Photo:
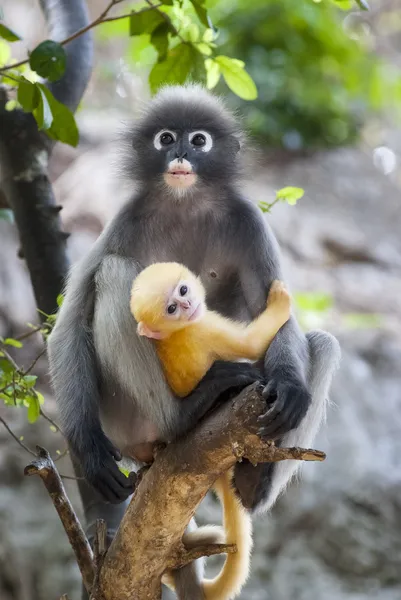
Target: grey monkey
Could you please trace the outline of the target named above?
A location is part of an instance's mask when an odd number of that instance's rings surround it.
[[[216,362],[185,403],[174,397],[167,385],[151,342],[136,335],[136,324],[129,311],[130,288],[136,274],[151,263],[161,261],[180,261],[200,276],[206,289],[208,306],[226,316],[249,321],[263,311],[271,282],[282,277],[278,245],[260,211],[241,194],[240,179],[244,142],[238,122],[226,109],[221,101],[198,85],[166,87],[150,102],[128,136],[127,165],[138,186],[137,191],[106,228],[87,255],[71,272],[55,328],[49,340],[49,354],[52,380],[58,403],[62,428],[86,478],[109,504],[123,502],[132,492],[136,481],[121,474],[115,461],[125,454],[143,462],[150,458],[154,441],[169,441],[191,430],[223,395],[265,378],[266,413],[260,419],[260,436],[283,444],[310,446],[322,420],[331,380],[340,356],[338,342],[329,334],[317,331],[304,335],[293,317],[282,327],[268,350],[260,370],[247,363]],[[244,506],[254,511],[269,509],[298,468],[295,461],[253,466],[245,461],[235,467],[235,484]],[[202,600],[202,563],[181,569],[174,577],[179,600]],[[91,517],[100,518],[105,505],[100,502],[92,509]]]

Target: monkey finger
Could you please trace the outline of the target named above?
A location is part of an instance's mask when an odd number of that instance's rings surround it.
[[[277,385],[276,381],[273,379],[271,379],[264,388],[262,392],[262,395],[265,400],[270,404],[274,403],[277,399]]]
[[[108,478],[104,480],[98,480],[96,483],[96,488],[106,502],[113,504],[119,504],[126,500],[130,494],[124,489],[116,490],[112,484],[112,483]]]

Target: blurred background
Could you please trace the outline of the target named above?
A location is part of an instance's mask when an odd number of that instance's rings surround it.
[[[323,327],[339,337],[344,358],[333,385],[327,421],[314,445],[328,454],[325,463],[305,464],[300,478],[267,516],[258,517],[251,579],[240,597],[244,600],[392,600],[401,599],[401,121],[401,0],[370,0],[371,11],[340,10],[327,0],[209,0],[211,18],[220,30],[221,52],[242,59],[258,86],[259,96],[255,102],[240,101],[222,82],[217,89],[240,114],[260,153],[245,188],[254,202],[275,200],[275,191],[287,185],[305,188],[305,195],[294,207],[279,202],[268,216],[282,248],[285,273],[295,297],[299,319],[304,329]],[[77,149],[58,144],[52,157],[51,172],[65,230],[71,232],[67,247],[73,261],[83,255],[126,198],[130,188],[119,176],[116,138],[126,122],[132,120],[149,93],[146,76],[155,57],[147,36],[131,39],[120,22],[97,29],[94,74],[77,116],[82,139]],[[0,424],[0,596],[2,600],[52,600],[67,592],[71,600],[79,599],[79,573],[58,517],[39,480],[23,478],[23,468],[31,459]],[[18,258],[18,237],[14,224],[0,219],[0,336],[13,337],[26,331],[26,323],[37,323],[34,300],[24,262]],[[25,39],[12,47],[18,59],[47,35],[36,0],[1,0],[5,21]],[[45,419],[29,426],[24,411],[0,406],[0,414],[31,449],[37,442],[53,451],[65,449],[60,435]],[[42,356],[34,372],[40,376],[48,414],[57,419],[47,379],[47,362]],[[27,366],[41,348],[41,338],[33,336],[18,353],[18,360]],[[217,503],[208,499],[200,511],[200,521],[221,520]],[[75,481],[65,481],[68,494],[81,516]],[[92,17],[97,17],[107,2],[89,0]],[[68,457],[57,463],[64,474],[71,474]]]

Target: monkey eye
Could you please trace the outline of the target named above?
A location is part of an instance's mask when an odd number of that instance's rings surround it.
[[[192,138],[191,143],[196,146],[204,146],[206,143],[206,139],[204,135],[202,134],[197,134]]]
[[[166,147],[172,144],[176,141],[176,137],[174,133],[172,131],[166,130],[162,130],[155,135],[154,140],[154,145],[157,150],[160,150],[164,147]]]
[[[205,131],[198,131],[192,132],[189,136],[189,140],[192,145],[197,148],[205,152],[209,151],[212,148],[213,142],[211,135]]]
[[[160,141],[162,145],[168,145],[174,142],[174,140],[173,136],[169,133],[165,133],[160,137]]]
[[[182,285],[180,288],[180,294],[181,296],[185,296],[186,295],[188,291],[188,287],[186,285]]]
[[[170,314],[171,315],[175,313],[177,308],[177,304],[176,303],[172,303],[174,304],[169,305],[167,309],[168,314]]]

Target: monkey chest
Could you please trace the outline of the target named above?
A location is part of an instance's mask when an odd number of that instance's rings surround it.
[[[180,397],[186,396],[193,390],[211,366],[213,361],[202,345],[202,341],[194,335],[190,341],[183,336],[177,335],[169,339],[168,343],[157,343],[157,350],[167,382],[175,394]]]

